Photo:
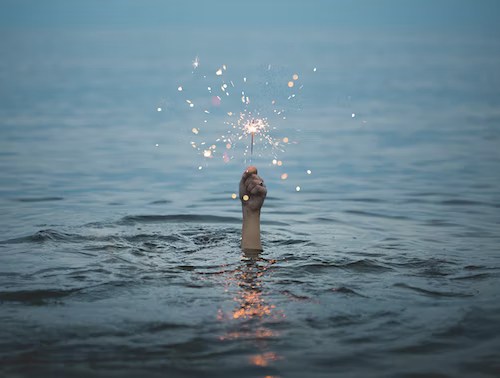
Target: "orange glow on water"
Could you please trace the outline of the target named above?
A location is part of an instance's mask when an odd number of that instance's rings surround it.
[[[255,355],[250,357],[250,362],[252,365],[264,367],[269,365],[270,362],[278,360],[282,358],[275,353],[273,352],[266,352],[266,353]]]

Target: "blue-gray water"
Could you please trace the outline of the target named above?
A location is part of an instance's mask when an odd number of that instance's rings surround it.
[[[492,35],[447,32],[359,32],[349,29],[304,28],[298,31],[256,28],[238,36],[239,30],[225,30],[222,20],[219,28],[156,27],[149,29],[3,29],[0,41],[0,371],[3,376],[105,376],[332,377],[498,376],[500,372],[499,230],[500,216],[500,41]],[[201,125],[199,116],[174,106],[177,86],[192,80],[190,63],[196,54],[211,72],[224,63],[238,76],[256,77],[271,63],[281,75],[298,72],[304,85],[301,101],[279,131],[297,141],[280,154],[284,167],[271,166],[269,155],[254,160],[270,192],[262,213],[264,252],[259,256],[244,256],[239,249],[240,205],[231,198],[245,165],[239,158],[226,165],[221,160],[204,162],[190,147],[192,127]],[[288,181],[279,180],[282,172],[289,173]]]

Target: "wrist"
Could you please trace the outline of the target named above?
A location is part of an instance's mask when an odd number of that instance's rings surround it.
[[[260,216],[261,210],[259,209],[257,210],[251,209],[248,207],[243,206],[242,211],[244,220],[246,218],[260,218]]]

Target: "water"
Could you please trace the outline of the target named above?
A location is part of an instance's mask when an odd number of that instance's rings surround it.
[[[458,34],[331,32],[304,30],[291,39],[285,31],[253,30],[241,45],[233,34],[178,28],[162,28],[132,32],[125,30],[2,30],[0,72],[0,322],[0,370],[4,376],[52,375],[57,376],[168,376],[313,377],[498,376],[500,372],[499,276],[500,173],[499,42],[493,36]],[[267,155],[254,161],[267,184],[269,193],[262,213],[264,253],[252,256],[243,255],[238,247],[241,223],[239,203],[231,199],[245,165],[241,158],[226,164],[210,160],[206,163],[190,149],[191,129],[199,119],[171,105],[178,85],[190,80],[189,62],[198,54],[202,65],[217,67],[223,62],[240,74],[257,75],[271,62],[283,72],[299,71],[304,82],[301,106],[280,128],[297,142],[280,155],[285,165],[277,169]],[[283,171],[290,175],[286,182],[279,179]]]

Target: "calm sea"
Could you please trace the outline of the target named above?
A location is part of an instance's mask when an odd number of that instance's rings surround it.
[[[50,376],[287,377],[492,377],[500,375],[500,70],[499,38],[462,33],[357,33],[350,30],[300,30],[294,33],[257,29],[238,37],[238,32],[180,28],[104,31],[76,28],[62,31],[46,29],[2,30],[0,47],[0,370],[3,376]],[[283,166],[272,165],[273,153],[262,149],[252,160],[269,187],[262,215],[264,252],[258,256],[244,256],[239,249],[241,219],[239,202],[230,198],[247,163],[241,146],[227,164],[219,156],[205,160],[189,143],[210,142],[227,131],[225,102],[207,116],[183,102],[189,94],[200,100],[206,84],[216,82],[215,70],[227,64],[226,77],[239,82],[247,76],[249,86],[270,81],[270,96],[285,97],[291,74],[298,73],[296,98],[282,101],[288,119],[273,118],[273,136],[290,140],[276,156]],[[199,55],[200,67],[190,64]]]

